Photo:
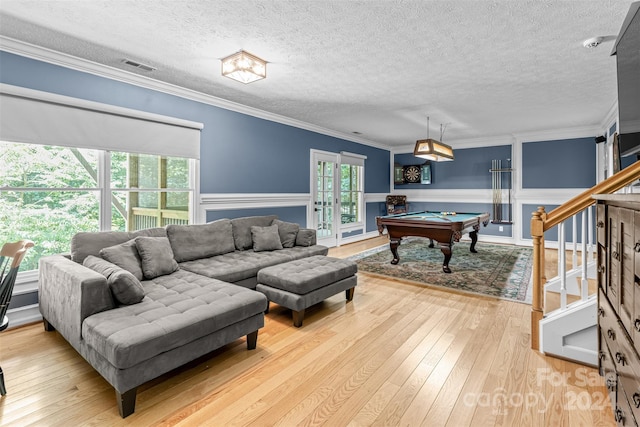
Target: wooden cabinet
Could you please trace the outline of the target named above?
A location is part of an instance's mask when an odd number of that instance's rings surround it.
[[[598,200],[596,228],[597,239],[598,315],[599,364],[600,374],[604,377],[616,421],[621,426],[637,426],[640,419],[640,242],[640,195],[599,195],[594,197]]]

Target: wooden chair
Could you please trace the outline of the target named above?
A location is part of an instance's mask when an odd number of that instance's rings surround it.
[[[0,252],[0,331],[4,330],[8,327],[9,321],[6,315],[20,264],[24,257],[28,249],[34,246],[33,242],[29,240],[21,240],[16,242],[4,244]],[[4,382],[4,375],[0,366],[0,395],[6,395],[6,390]]]

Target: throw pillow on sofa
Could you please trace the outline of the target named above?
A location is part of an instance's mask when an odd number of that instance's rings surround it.
[[[296,237],[301,226],[295,223],[285,222],[277,219],[272,222],[278,226],[278,231],[283,248],[290,248],[295,245]]]
[[[83,265],[101,274],[107,278],[107,283],[115,299],[121,304],[129,305],[139,303],[144,297],[144,288],[138,279],[131,273],[110,262],[92,255],[88,255],[83,262]]]
[[[164,227],[158,227],[139,230],[133,232],[115,231],[83,232],[78,232],[72,237],[70,247],[72,260],[81,264],[88,255],[98,256],[101,249],[124,243],[139,236],[154,237],[166,237],[166,231]]]
[[[141,260],[141,265],[144,277],[147,279],[152,279],[156,277],[169,274],[179,269],[179,267],[174,257],[168,237],[136,237],[135,241]]]
[[[278,231],[278,224],[272,224],[274,225],[264,227],[254,226],[251,227],[251,231],[253,243],[253,248],[255,252],[276,250],[283,249],[283,248]]]
[[[297,246],[303,246],[308,247],[313,245],[316,237],[316,231],[311,229],[301,229],[297,234],[295,244]]]
[[[228,219],[221,219],[206,224],[190,225],[167,225],[167,235],[171,244],[175,260],[178,262],[183,262],[225,254],[236,251],[233,236],[231,221]]]
[[[141,267],[141,261],[134,238],[130,240],[121,244],[103,248],[99,253],[102,258],[130,272],[139,280],[143,280],[143,273]]]
[[[258,227],[270,226],[277,217],[276,215],[269,215],[265,216],[258,216],[235,218],[231,220],[234,242],[237,250],[244,250],[251,249],[253,245],[251,230],[251,226],[260,226]]]

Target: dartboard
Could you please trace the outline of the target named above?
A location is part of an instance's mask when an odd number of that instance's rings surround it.
[[[409,183],[419,183],[421,178],[421,170],[420,166],[414,165],[410,166],[406,166],[404,169],[404,177],[406,182]]]

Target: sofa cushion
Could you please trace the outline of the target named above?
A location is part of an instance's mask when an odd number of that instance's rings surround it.
[[[152,279],[160,276],[169,274],[180,268],[174,258],[172,249],[167,237],[137,237],[135,240],[137,249],[140,255],[143,274],[146,279]]]
[[[129,233],[117,231],[106,231],[104,232],[79,232],[74,235],[71,240],[71,260],[82,264],[87,256],[91,255],[99,258],[100,252],[103,248],[117,245],[130,240]]]
[[[134,238],[124,243],[101,249],[99,255],[104,259],[130,272],[139,280],[143,280],[143,275],[141,267],[141,261]]]
[[[278,231],[283,248],[292,248],[295,244],[297,234],[301,227],[296,223],[285,222],[277,219],[272,222],[278,226]]]
[[[135,304],[141,302],[145,296],[144,289],[140,281],[131,273],[125,270],[121,270],[113,273],[107,280],[107,282],[116,300],[122,304],[127,305]]]
[[[237,251],[222,255],[181,263],[179,268],[186,270],[205,276],[233,283],[242,281],[256,276],[259,270],[266,267],[293,260],[315,255],[326,255],[328,251],[327,247],[319,245],[314,245],[309,247],[303,247],[285,248],[281,250],[257,252],[251,251]]]
[[[239,250],[243,250],[252,249],[253,243],[251,232],[251,227],[254,226],[263,226],[262,227],[271,225],[274,220],[277,219],[277,215],[269,215],[267,216],[256,216],[237,218],[231,220],[234,240],[236,249]]]
[[[253,248],[255,252],[278,250],[283,249],[283,248],[278,231],[278,224],[274,224],[266,227],[252,226],[251,231],[253,244]]]
[[[316,244],[316,231],[312,229],[300,229],[296,236],[295,246],[299,246],[308,247]]]
[[[222,219],[207,224],[187,225],[167,225],[167,235],[171,244],[175,260],[181,262],[223,254],[231,252],[235,250],[235,246],[232,229],[231,221],[228,219]]]
[[[90,255],[83,260],[83,265],[101,274],[107,278],[107,283],[111,290],[114,297],[119,303],[127,305],[139,303],[145,296],[144,288],[140,282],[133,274],[106,260]]]
[[[273,266],[263,269],[258,273],[257,280],[259,284],[263,284],[273,288],[284,290],[299,295],[303,295],[318,289],[352,276],[357,273],[357,264],[350,260],[324,256],[313,256]]]
[[[262,294],[245,288],[195,274],[180,269],[172,274],[158,277],[151,281],[143,282],[148,295],[142,303],[134,305],[121,307],[92,315],[82,323],[82,335],[86,343],[117,368],[126,369],[173,349],[179,347],[238,322],[256,315],[261,315],[267,307],[266,298]]]
[[[163,228],[151,228],[132,232],[114,231],[92,232],[78,232],[72,237],[70,246],[71,254],[71,259],[76,262],[82,264],[85,258],[89,255],[98,256],[101,249],[120,244],[139,236],[161,237],[166,235],[166,230]]]

